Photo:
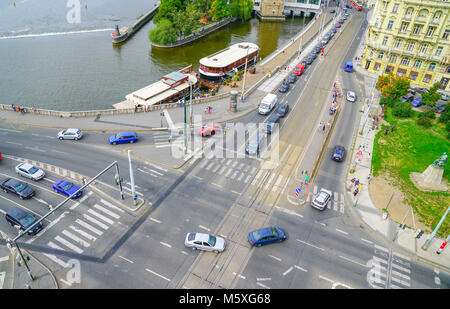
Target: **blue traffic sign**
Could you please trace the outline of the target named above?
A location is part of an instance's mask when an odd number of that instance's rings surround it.
[[[300,193],[301,192],[301,188],[297,188],[296,191],[296,193]]]

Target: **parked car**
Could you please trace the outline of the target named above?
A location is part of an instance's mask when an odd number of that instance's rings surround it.
[[[251,246],[255,246],[260,247],[260,246],[276,242],[280,242],[286,240],[287,236],[286,234],[281,228],[277,227],[268,227],[260,229],[250,232],[248,236],[248,240]]]
[[[277,111],[277,115],[280,117],[284,117],[287,113],[289,111],[289,107],[288,103],[282,103],[284,104],[280,105]]]
[[[266,114],[270,113],[277,103],[277,95],[270,93],[268,93],[262,100],[260,104],[258,109],[258,113],[262,115],[266,115]]]
[[[344,67],[344,71],[348,72],[352,72],[353,70],[353,63],[351,62],[346,62]]]
[[[310,55],[306,60],[306,63],[309,65],[311,65],[314,60],[314,57],[313,59]]]
[[[344,19],[340,19],[338,22],[340,24],[342,24],[346,21]]]
[[[447,108],[448,102],[449,101],[442,100],[438,100],[433,108],[436,113],[442,113]]]
[[[138,137],[136,133],[134,132],[121,132],[119,133],[118,133],[109,137],[109,143],[113,145],[125,143],[133,143],[138,141]]]
[[[199,233],[187,233],[185,240],[185,246],[190,248],[194,250],[198,250],[211,251],[218,253],[224,251],[226,245],[225,241],[222,237],[214,236],[209,234]]]
[[[356,100],[356,96],[355,92],[351,91],[347,91],[346,95],[346,99],[351,102],[355,102]]]
[[[27,163],[21,163],[15,167],[15,171],[20,175],[27,178],[37,181],[45,177],[45,172],[31,164]]]
[[[317,54],[319,54],[321,51],[322,47],[320,47],[316,46],[315,48],[314,46],[312,53]]]
[[[286,80],[284,80],[279,89],[280,94],[281,93],[284,93],[288,91],[289,87],[289,85]]]
[[[333,8],[332,10],[331,8],[330,13],[335,13],[336,12]]]
[[[349,12],[345,12],[344,15],[345,17],[349,17],[350,15],[350,13]]]
[[[341,24],[337,23],[335,24],[335,28],[340,28],[341,26]]]
[[[34,216],[30,214],[19,208],[11,208],[6,212],[5,217],[6,221],[12,226],[24,231],[33,225],[37,220]],[[30,235],[34,235],[38,233],[42,228],[42,222],[38,223],[27,233]]]
[[[276,113],[271,114],[264,124],[263,128],[267,134],[271,134],[273,131],[275,127],[275,123],[279,123],[280,116]]]
[[[291,73],[288,78],[287,82],[291,84],[295,83],[297,79],[297,74],[295,73]]]
[[[34,194],[35,196],[35,192],[33,188],[27,184],[19,180],[12,178],[6,178],[0,185],[1,189],[5,192],[8,193],[12,193],[18,196],[22,199],[31,198]]]
[[[411,102],[412,106],[417,107],[421,106],[422,104],[422,97],[418,97],[416,98]]]
[[[81,130],[73,128],[68,128],[70,129],[63,130],[59,132],[58,131],[57,137],[58,139],[63,140],[69,139],[74,140],[78,140],[82,138],[83,136],[83,134]]]
[[[334,28],[333,28],[329,31],[331,31],[333,36],[334,36],[334,34],[338,31]]]
[[[296,66],[293,72],[294,73],[298,76],[301,76],[304,71],[305,67],[302,60],[302,63],[297,65]],[[306,64],[306,61],[305,62]]]
[[[331,199],[331,192],[327,190],[323,189],[321,189],[314,198],[311,203],[311,206],[319,210],[323,210],[327,205]]]
[[[315,53],[314,51],[310,53],[312,54],[309,55],[309,58],[312,58],[313,60],[317,58],[318,53]]]
[[[343,146],[337,145],[336,145],[334,149],[334,151],[331,157],[333,161],[342,162],[344,160],[345,156],[345,148]]]
[[[82,190],[78,191],[80,188],[72,183],[61,179],[53,183],[53,188],[55,192],[58,192],[63,194],[64,195],[69,196],[77,192],[72,198],[73,199],[80,197],[83,193]]]
[[[412,102],[414,99],[414,94],[409,93],[404,96],[400,97],[400,101],[405,102]]]
[[[305,70],[308,65],[306,59],[305,59],[301,61],[301,65],[305,66],[304,67]]]
[[[217,132],[220,132],[221,128],[219,124],[215,123],[209,123],[203,126],[198,129],[198,133],[202,136],[206,136],[213,135]]]

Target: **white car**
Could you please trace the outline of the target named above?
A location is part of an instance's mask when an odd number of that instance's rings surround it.
[[[353,102],[357,101],[356,100],[356,96],[355,92],[351,91],[347,91],[346,97],[348,101]]]
[[[322,210],[325,208],[331,199],[331,192],[327,190],[323,189],[321,189],[315,197],[311,203],[311,206],[317,209]]]
[[[20,175],[27,178],[37,181],[45,177],[45,172],[42,170],[38,168],[33,165],[26,163],[21,163],[15,167],[15,171]]]
[[[185,246],[190,248],[194,250],[199,250],[212,251],[218,253],[224,251],[225,247],[225,241],[223,238],[215,236],[209,234],[199,233],[187,233],[185,240]]]
[[[78,140],[82,138],[83,134],[81,130],[73,128],[68,128],[70,129],[63,130],[59,132],[58,131],[57,138],[61,140],[66,139]]]

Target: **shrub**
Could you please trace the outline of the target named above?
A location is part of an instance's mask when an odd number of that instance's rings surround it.
[[[392,98],[384,97],[380,99],[380,105],[384,105],[388,107],[394,107],[395,103],[398,100],[396,100]]]
[[[417,124],[428,128],[432,126],[430,118],[426,117],[419,117],[418,122],[417,120]]]
[[[406,102],[396,101],[394,107],[392,111],[392,114],[397,117],[406,118],[411,117],[413,112],[410,103]]]
[[[450,108],[448,105],[447,107],[441,114],[439,120],[439,122],[446,123],[448,123],[450,120]]]
[[[419,118],[422,117],[428,118],[432,120],[436,118],[434,110],[427,110],[429,111],[422,112],[419,116]]]

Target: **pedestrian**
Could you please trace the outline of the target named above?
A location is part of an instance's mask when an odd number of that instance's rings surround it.
[[[208,107],[205,107],[204,111],[205,115],[208,111]]]
[[[369,172],[369,176],[368,174],[367,178],[369,184],[371,178],[371,174]]]
[[[37,110],[36,112],[36,108],[35,105],[32,105],[32,108],[33,114],[36,114]]]
[[[377,127],[378,125],[378,123],[379,119],[380,118],[376,117],[376,122],[375,123]]]
[[[14,112],[16,112],[16,109],[14,104],[11,104],[11,106]]]
[[[356,197],[357,193],[358,195],[359,190],[360,189],[356,188],[355,189],[353,192],[354,197]]]
[[[323,125],[322,122],[320,122],[319,127],[319,132],[321,130]]]
[[[387,135],[389,131],[389,128],[386,128],[385,133],[385,135]]]
[[[137,109],[138,107],[136,103],[134,107],[134,112],[137,112]]]
[[[325,133],[326,125],[324,124],[323,123],[322,132]]]
[[[391,131],[392,132],[393,132],[395,127],[395,123],[393,126],[392,124]]]
[[[355,186],[358,186],[360,182],[359,179],[356,179],[355,182]]]
[[[25,112],[25,110],[23,106],[21,104],[20,107],[20,111],[23,115]]]
[[[308,184],[309,182],[309,177],[311,176],[307,175],[305,177],[305,184]]]
[[[21,111],[20,104],[17,108],[17,111],[20,112]]]

